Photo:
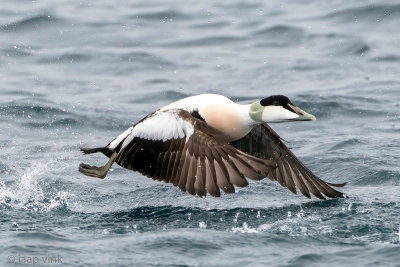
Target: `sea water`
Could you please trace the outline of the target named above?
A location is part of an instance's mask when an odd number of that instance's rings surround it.
[[[41,266],[381,266],[400,266],[399,228],[400,224],[400,106],[400,3],[396,1],[156,1],[24,1],[2,0],[0,13],[0,266],[34,265]],[[270,124],[298,157],[318,176],[333,183],[349,182],[343,190],[349,197],[345,199],[322,200],[296,195],[267,179],[236,190],[236,194],[222,194],[221,198],[191,196],[168,184],[157,182],[115,165],[104,180],[84,176],[78,172],[79,162],[102,166],[108,159],[102,155],[82,156],[78,147],[104,146],[131,125],[151,112],[175,100],[199,93],[223,94],[240,103],[248,103],[275,94],[286,94],[293,103],[317,117],[317,121]]]

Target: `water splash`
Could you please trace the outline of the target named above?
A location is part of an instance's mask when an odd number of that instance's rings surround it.
[[[204,221],[200,221],[199,224],[199,228],[204,229],[208,228],[207,227],[207,225]]]
[[[232,232],[237,233],[235,232],[244,233],[257,233],[261,232],[257,229],[249,227],[247,223],[245,222],[244,221],[242,227],[232,227]]]
[[[20,178],[16,178],[14,183],[7,184],[2,180],[0,180],[0,205],[4,205],[16,209],[22,209],[38,211],[47,211],[66,204],[67,199],[73,195],[69,192],[65,191],[59,191],[55,192],[50,191],[45,188],[48,185],[45,180],[41,179],[51,169],[56,165],[57,161],[53,160],[46,162],[35,162],[18,177]]]

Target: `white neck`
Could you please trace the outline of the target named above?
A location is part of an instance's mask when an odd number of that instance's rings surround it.
[[[240,116],[244,126],[253,128],[256,124],[261,123],[258,121],[256,121],[251,118],[249,113],[250,111],[251,104],[247,104],[243,105],[235,103],[235,108]]]

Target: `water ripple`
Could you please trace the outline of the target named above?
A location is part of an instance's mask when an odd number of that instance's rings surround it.
[[[186,20],[190,18],[191,17],[182,12],[175,10],[163,10],[161,11],[143,12],[134,14],[129,16],[130,19],[145,20],[156,21],[177,20]]]
[[[287,46],[298,45],[305,36],[303,29],[294,26],[286,25],[276,25],[272,26],[269,26],[258,31],[253,34],[258,45],[269,46]]]
[[[29,128],[55,128],[64,126],[69,127],[75,126],[84,127],[90,125],[95,128],[108,129],[121,129],[125,128],[128,122],[114,117],[119,113],[115,111],[112,113],[101,110],[94,111],[90,110],[83,111],[64,106],[39,98],[29,98],[9,103],[0,104],[0,116],[7,118],[12,118],[14,122],[17,122]]]
[[[19,46],[14,45],[4,49],[0,49],[0,54],[4,54],[8,57],[13,57],[18,58],[23,57],[27,57],[31,55],[32,55],[32,49],[31,47]]]
[[[14,236],[17,238],[24,239],[33,239],[51,241],[70,242],[71,240],[66,237],[65,236],[54,233],[44,232],[21,232],[23,233],[18,233]]]
[[[358,146],[365,144],[367,144],[366,143],[356,138],[350,138],[352,139],[343,140],[331,147],[330,150],[334,151],[349,148],[347,147]]]
[[[61,254],[66,265],[153,266],[268,266],[333,265],[348,266],[398,264],[400,199],[399,134],[400,104],[398,33],[399,3],[393,0],[376,2],[364,1],[233,1],[218,2],[148,1],[57,1],[25,1],[3,0],[0,12],[0,66],[1,70],[0,131],[0,246],[4,247],[0,259],[4,264],[8,254]],[[80,161],[99,166],[107,162],[103,154],[82,157],[77,146],[96,146],[107,143],[135,121],[165,104],[193,94],[210,92],[224,94],[244,104],[275,94],[289,95],[294,104],[317,116],[316,123],[303,122],[272,125],[308,167],[328,181],[349,181],[344,190],[349,198],[321,201],[302,197],[266,180],[252,183],[245,189],[217,198],[202,198],[186,195],[171,185],[156,183],[139,174],[115,166],[105,180],[83,177],[77,170]]]
[[[396,4],[392,5],[388,4],[383,4],[360,5],[361,6],[350,7],[332,12],[329,14],[319,19],[329,19],[331,18],[338,19],[343,22],[356,21],[362,21],[375,23],[377,19],[395,19],[397,14],[400,14],[400,5]]]
[[[37,60],[37,63],[42,64],[60,64],[65,63],[84,62],[89,60],[92,58],[91,55],[80,53],[61,53],[63,54],[55,55],[50,55],[42,56],[41,58]]]
[[[206,46],[216,46],[223,45],[227,43],[229,43],[238,42],[243,40],[243,37],[238,36],[228,35],[223,36],[219,35],[221,36],[210,36],[198,38],[183,40],[167,42],[162,42],[161,45],[171,46],[184,47]]]
[[[19,21],[15,22],[2,26],[0,26],[0,31],[13,32],[35,30],[39,28],[43,28],[47,26],[51,26],[61,21],[63,21],[62,20],[58,18],[51,15],[41,14],[43,15],[39,15],[28,18],[23,19]]]
[[[371,58],[369,61],[374,62],[391,62],[395,63],[400,61],[400,55],[381,55],[383,56],[379,56]]]

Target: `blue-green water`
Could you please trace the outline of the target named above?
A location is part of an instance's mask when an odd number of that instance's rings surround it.
[[[378,266],[400,266],[400,141],[400,5],[397,1],[232,1],[219,3],[208,1],[145,1],[138,3],[119,1],[18,1],[4,0],[0,13],[0,266],[32,265],[29,260],[37,259],[36,266]],[[332,182],[349,182],[343,190],[350,198],[322,201],[295,195],[268,180],[252,183],[235,194],[203,199],[186,194],[171,185],[153,181],[139,174],[116,166],[104,181],[81,175],[77,170],[79,162],[102,165],[107,159],[101,155],[85,157],[77,150],[79,146],[105,145],[133,123],[163,105],[186,96],[207,92],[223,94],[243,103],[278,93],[288,95],[293,102],[319,118],[314,122],[285,123],[272,125],[307,166],[322,178]]]

